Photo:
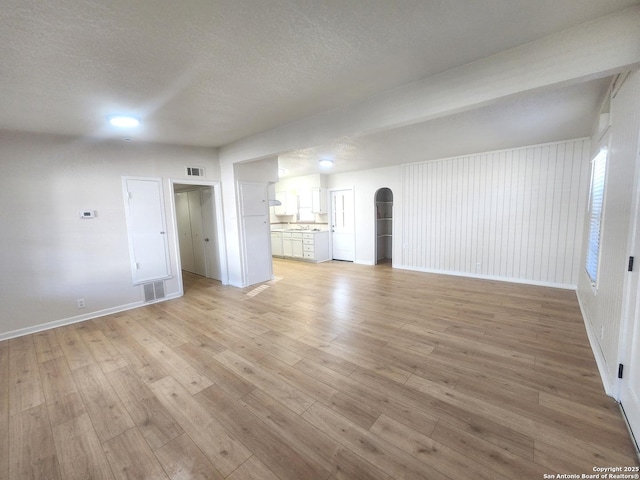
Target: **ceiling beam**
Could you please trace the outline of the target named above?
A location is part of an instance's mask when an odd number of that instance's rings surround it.
[[[502,99],[579,83],[637,67],[640,63],[640,6],[635,6],[442,73],[369,98],[363,102],[320,114],[233,142],[220,148],[219,157],[221,164],[234,163],[327,143],[341,137],[355,137],[421,122],[469,110],[494,103]]]

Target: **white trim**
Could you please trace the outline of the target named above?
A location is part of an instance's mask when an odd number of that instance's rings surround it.
[[[591,141],[591,137],[581,137],[577,138],[551,142],[521,146],[510,148],[480,152],[476,152],[448,157],[423,160],[407,163],[403,163],[399,166],[405,166],[418,165],[426,163],[433,163],[443,161],[452,160],[460,158],[473,157],[484,155],[488,155],[497,154],[505,152],[512,152],[524,150],[531,148],[543,147],[547,146],[563,144],[570,142],[577,142],[587,140]]]
[[[376,265],[376,263],[369,261],[367,261],[357,260],[352,263],[360,265],[372,266]]]
[[[393,268],[397,268],[402,270],[406,270],[427,273],[432,273],[442,275],[447,275],[472,278],[513,283],[547,287],[561,289],[576,291],[578,285],[547,282],[516,278],[495,276],[476,274],[465,272],[443,270],[414,267],[398,264],[392,264]]]
[[[161,177],[123,176],[121,178],[126,222],[130,265],[133,285],[139,285],[150,282],[160,280],[165,280],[173,278],[172,274],[168,240],[166,235],[167,229],[164,188]],[[127,183],[130,180],[135,181],[156,182],[159,189],[159,196],[160,200],[159,204],[162,227],[162,232],[164,235],[164,247],[165,261],[167,274],[163,276],[151,278],[138,278],[138,273],[136,265],[136,257],[133,239],[131,235],[132,228],[130,211],[129,196],[130,195]]]
[[[619,390],[617,387],[618,380],[611,377],[608,371],[606,360],[597,340],[585,313],[580,296],[577,295],[578,302],[581,313],[590,345],[592,351],[595,359],[604,389],[606,394],[612,397],[617,401],[619,400]]]
[[[353,234],[352,238],[353,244],[353,263],[357,263],[357,251],[356,247],[357,243],[356,214],[356,202],[355,185],[347,187],[332,187],[328,188],[328,208],[329,234],[330,232],[329,239],[330,247],[329,251],[331,260],[334,260],[333,255],[333,214],[333,203],[332,193],[339,191],[351,191],[352,198],[353,220]]]
[[[179,235],[178,231],[175,201],[175,184],[189,185],[211,187],[213,191],[216,213],[216,228],[218,237],[219,255],[221,280],[222,285],[229,285],[228,259],[227,258],[226,237],[224,225],[224,214],[222,202],[221,186],[221,182],[217,181],[191,180],[177,179],[169,178],[168,181],[170,189],[170,197],[169,201],[173,224],[174,253],[176,260],[180,292],[183,293],[183,288],[181,262],[179,247]]]
[[[148,302],[140,301],[96,311],[94,312],[49,322],[2,333],[0,333],[0,341],[2,341],[60,327],[93,319],[137,308],[178,298],[183,295],[181,293],[172,293],[160,299]]]

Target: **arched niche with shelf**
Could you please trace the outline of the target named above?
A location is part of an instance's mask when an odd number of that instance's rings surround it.
[[[375,240],[376,248],[376,264],[392,260],[393,206],[393,192],[387,187],[378,189],[375,195],[375,220],[376,226],[375,231],[376,236]]]

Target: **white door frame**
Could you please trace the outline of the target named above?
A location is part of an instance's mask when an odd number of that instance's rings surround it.
[[[221,281],[222,285],[229,285],[229,280],[226,247],[226,238],[224,226],[223,215],[221,187],[221,183],[208,181],[198,180],[168,179],[170,190],[170,206],[173,223],[174,254],[176,259],[177,265],[179,289],[180,296],[184,294],[179,246],[179,237],[176,218],[175,191],[175,184],[181,184],[197,186],[210,187],[213,189],[216,217],[216,231],[218,238]]]
[[[633,345],[634,339],[638,338],[638,329],[640,329],[640,193],[640,137],[636,151],[636,159],[634,185],[629,220],[628,255],[634,257],[633,272],[628,272],[624,284],[622,321],[620,330],[618,362],[623,366],[623,378],[618,380],[614,392],[614,397],[621,405],[637,448],[640,440],[640,431],[637,432],[640,415],[639,411],[629,411],[633,405],[627,404],[626,409],[624,401],[626,393],[625,388],[632,375],[638,376],[637,369],[640,369],[640,365],[631,363],[638,357],[634,349],[640,348],[640,345]],[[636,431],[632,430],[632,426],[636,426]],[[631,425],[633,421],[635,425]]]
[[[133,284],[137,285],[157,280],[163,280],[172,278],[169,251],[169,247],[166,232],[166,215],[164,199],[164,191],[161,178],[157,177],[146,177],[124,176],[121,178],[125,205],[125,216],[126,220],[132,278]],[[133,226],[130,210],[129,201],[130,195],[128,185],[128,181],[153,182],[158,186],[159,202],[158,206],[160,215],[161,229],[158,233],[162,235],[164,245],[165,267],[165,274],[151,278],[140,278],[137,267],[136,252],[134,246],[134,240],[132,236]]]

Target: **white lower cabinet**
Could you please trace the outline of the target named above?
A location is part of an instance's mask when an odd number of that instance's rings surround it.
[[[297,232],[272,232],[272,251],[274,256],[282,256],[286,258],[294,258],[308,260],[306,261],[320,262],[329,260],[329,232],[309,232],[305,233]],[[277,251],[274,247],[274,235],[280,236],[282,248],[280,254],[274,253]]]
[[[282,255],[285,257],[302,258],[302,233],[290,232],[282,232],[282,247],[283,245]]]
[[[291,233],[291,244],[292,252],[291,256],[294,258],[303,258],[303,240],[302,235],[304,234],[298,233]]]
[[[272,256],[283,256],[283,247],[282,232],[271,232],[271,244]]]

